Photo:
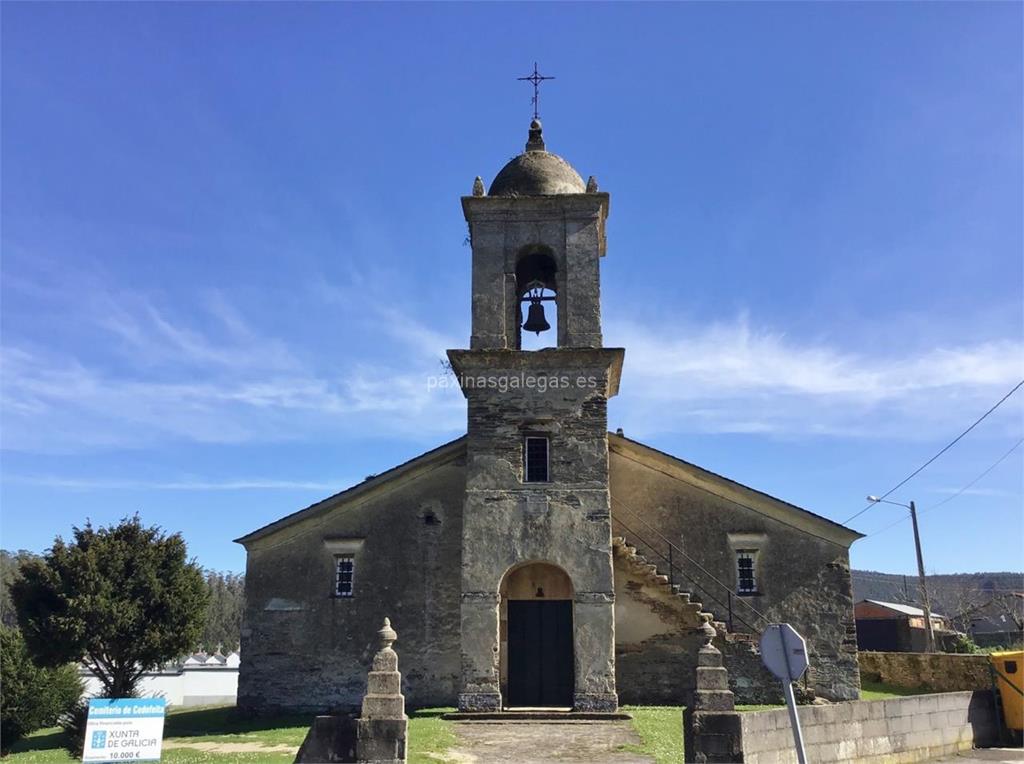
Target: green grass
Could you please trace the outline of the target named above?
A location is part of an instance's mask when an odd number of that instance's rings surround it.
[[[453,708],[430,708],[409,712],[408,747],[407,756],[409,764],[437,764],[446,760],[444,754],[456,743],[456,737],[451,723],[441,719],[441,714],[456,710]]]
[[[312,715],[296,715],[246,718],[238,715],[234,707],[221,707],[170,709],[165,724],[164,739],[193,743],[239,743],[267,746],[287,745],[296,749],[301,745],[312,721]],[[454,709],[436,708],[410,712],[408,757],[410,764],[437,764],[444,761],[444,753],[455,743],[455,735],[450,724],[440,718],[441,714]],[[12,764],[68,764],[74,761],[63,749],[63,734],[57,727],[38,731],[15,745],[11,755],[3,760]],[[183,748],[164,748],[162,761],[171,764],[224,764],[231,762],[262,764],[285,764],[293,761],[295,752],[276,752],[216,753]]]
[[[875,700],[897,698],[911,695],[926,694],[933,691],[926,688],[909,688],[873,681],[862,680],[860,696],[860,700]]]
[[[682,706],[625,706],[621,709],[633,716],[632,724],[641,739],[640,745],[626,746],[626,750],[654,757],[657,764],[676,764],[683,760]]]

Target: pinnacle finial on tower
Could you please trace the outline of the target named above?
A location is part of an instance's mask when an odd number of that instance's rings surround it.
[[[546,151],[542,133],[542,125],[539,119],[535,117],[530,123],[529,136],[525,151],[527,152],[540,151]]]

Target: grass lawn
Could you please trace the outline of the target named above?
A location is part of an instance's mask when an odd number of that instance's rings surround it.
[[[452,723],[441,719],[441,714],[456,710],[452,708],[430,708],[409,712],[408,748],[407,755],[409,764],[438,764],[445,761],[444,754],[457,742]]]
[[[933,692],[932,690],[920,688],[909,688],[901,687],[880,682],[875,682],[862,680],[862,684],[860,696],[860,700],[874,700],[887,699]]]
[[[625,706],[621,709],[633,716],[632,724],[641,739],[640,745],[626,747],[630,751],[654,757],[658,764],[676,764],[683,760],[682,706]]]
[[[291,764],[313,720],[309,714],[260,718],[243,718],[236,716],[234,707],[170,709],[165,724],[165,745],[161,761],[171,764],[198,764],[235,762],[261,764]],[[456,740],[450,724],[440,719],[440,714],[453,709],[426,709],[410,713],[408,757],[410,764],[438,764],[442,757],[429,757],[427,752],[442,755]],[[2,760],[13,764],[69,764],[74,761],[62,748],[63,734],[58,728],[39,731],[16,744],[10,756]],[[189,747],[175,748],[174,744],[220,748],[239,746],[251,749],[287,746],[288,750],[201,750]]]

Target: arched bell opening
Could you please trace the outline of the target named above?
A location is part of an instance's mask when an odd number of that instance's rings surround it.
[[[573,707],[575,681],[573,612],[574,588],[570,577],[562,568],[550,563],[538,561],[519,564],[506,573],[500,586],[499,623],[499,668],[502,699],[505,707],[543,707],[564,708]]]
[[[551,253],[545,248],[536,247],[528,250],[516,263],[516,291],[518,303],[517,324],[517,349],[533,350],[557,346],[558,329],[557,324],[559,311],[558,304],[557,266]]]

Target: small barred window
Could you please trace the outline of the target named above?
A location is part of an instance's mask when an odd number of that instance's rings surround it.
[[[524,482],[549,482],[549,442],[547,437],[535,436],[526,436],[524,446]]]
[[[339,597],[351,598],[353,594],[354,570],[354,555],[340,555],[336,557],[335,582],[335,595]]]
[[[737,594],[757,594],[756,560],[758,550],[747,549],[736,550],[737,568]]]

